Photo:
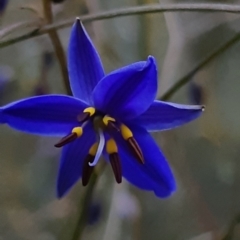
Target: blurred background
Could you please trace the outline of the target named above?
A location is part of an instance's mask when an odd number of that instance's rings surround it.
[[[240,163],[240,111],[239,107],[240,97],[239,72],[240,58],[240,42],[236,41],[190,76],[190,81],[175,93],[168,101],[190,104],[206,104],[206,110],[201,118],[178,129],[154,134],[173,170],[178,182],[178,191],[168,199],[159,199],[152,193],[142,191],[126,183],[116,185],[111,169],[107,167],[98,182],[91,202],[88,217],[88,224],[83,233],[82,239],[103,240],[240,240],[240,234]],[[188,74],[203,61],[237,35],[240,29],[239,14],[195,12],[170,12],[115,18],[87,23],[85,25],[102,58],[106,72],[110,71],[133,62],[146,59],[148,55],[154,55],[158,61],[159,75],[159,99],[174,84]],[[60,150],[55,148],[56,138],[42,138],[15,131],[6,126],[1,126],[0,133],[0,240],[74,240],[73,235],[82,206],[81,201],[86,190],[79,182],[67,196],[60,200],[56,198],[55,189]],[[25,97],[51,93],[65,93],[60,67],[48,35],[43,35],[5,47],[0,49],[0,105]],[[61,3],[53,3],[54,22],[71,18],[85,14],[92,14],[103,11],[145,4],[159,3],[157,0],[66,0]],[[41,1],[31,0],[9,0],[7,7],[1,14],[0,31],[15,23],[37,19],[43,16]],[[67,52],[70,27],[57,31]],[[20,27],[0,41],[32,31],[34,27]],[[196,1],[186,1],[162,0],[160,3],[193,3]],[[240,1],[215,1],[213,3],[229,3],[240,4]]]

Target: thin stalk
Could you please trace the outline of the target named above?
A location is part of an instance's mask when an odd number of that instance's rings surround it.
[[[228,4],[213,3],[209,4],[205,3],[196,3],[190,4],[179,3],[175,4],[151,4],[140,6],[125,8],[120,9],[116,10],[105,11],[101,13],[80,16],[80,19],[84,22],[92,22],[92,21],[108,19],[119,17],[135,15],[144,14],[156,13],[167,12],[177,12],[181,11],[188,12],[223,12],[239,14],[240,12],[240,5]],[[0,41],[0,48],[5,47],[18,42],[48,33],[51,30],[56,30],[68,27],[72,25],[74,20],[73,18],[67,20],[61,21],[57,23],[47,25],[41,28],[40,30],[28,33],[21,36],[4,41]]]
[[[234,218],[229,226],[228,230],[226,234],[222,239],[223,240],[233,240],[234,238],[234,231],[236,227],[240,222],[240,214],[237,214],[235,218],[234,216]]]
[[[78,215],[79,216],[77,220],[75,228],[73,232],[73,236],[72,236],[71,240],[78,240],[82,239],[82,235],[85,227],[87,223],[88,216],[91,202],[92,202],[92,198],[95,187],[98,179],[99,173],[102,173],[106,165],[103,161],[102,161],[100,165],[98,166],[97,171],[92,174],[90,181],[88,185],[85,193],[82,200],[81,201],[78,209],[80,209],[80,211]]]
[[[60,67],[63,79],[64,85],[68,95],[72,95],[71,89],[70,87],[68,74],[66,58],[63,47],[61,43],[61,41],[56,31],[56,29],[52,29],[47,31],[47,33],[48,33],[54,48],[55,53],[59,62]],[[43,0],[42,2],[43,4],[44,14],[45,20],[47,24],[51,24],[53,20],[53,18],[51,6],[51,1],[47,0]]]
[[[36,27],[36,29],[40,29],[42,25],[42,20],[40,19],[36,20],[26,21],[15,23],[1,30],[0,31],[0,38],[1,40],[4,36],[5,37],[15,31],[21,29],[31,27]]]
[[[80,206],[77,208],[81,210],[80,211],[78,219],[74,230],[72,240],[80,240],[87,222],[87,217],[88,215],[91,202],[94,189],[96,185],[98,179],[96,174],[93,174],[92,178],[91,176],[91,181],[90,181],[85,193],[83,200],[80,202]]]
[[[240,33],[237,34],[227,42],[220,47],[215,51],[213,52],[204,59],[194,68],[183,77],[177,81],[176,82],[169,90],[160,97],[161,100],[167,100],[171,98],[179,89],[189,82],[198,71],[204,67],[214,59],[229,48],[240,40]]]

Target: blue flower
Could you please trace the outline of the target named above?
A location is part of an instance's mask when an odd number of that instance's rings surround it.
[[[48,95],[28,98],[8,104],[0,109],[0,123],[8,125],[16,129],[29,133],[41,135],[64,136],[55,146],[60,147],[64,146],[62,152],[57,184],[57,193],[59,198],[65,195],[74,184],[81,178],[84,186],[88,184],[91,174],[101,155],[111,164],[116,180],[120,184],[123,176],[132,184],[144,190],[153,191],[157,197],[166,197],[176,190],[176,184],[171,170],[164,156],[148,131],[159,131],[173,128],[186,123],[196,118],[202,113],[203,107],[176,104],[155,100],[157,89],[157,69],[154,57],[149,56],[147,60],[134,63],[105,75],[100,58],[92,42],[78,18],[72,29],[68,53],[68,67],[73,97],[62,95]]]

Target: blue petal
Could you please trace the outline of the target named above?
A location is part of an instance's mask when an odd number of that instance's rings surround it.
[[[136,117],[146,111],[155,99],[157,88],[157,72],[155,60],[151,55],[146,62],[138,62],[122,68],[111,73],[101,80],[98,84],[94,90],[93,95],[94,103],[97,109],[114,117],[122,119],[130,119]]]
[[[119,147],[120,155],[124,177],[130,182],[136,186],[142,189],[152,191],[159,197],[165,197],[170,196],[172,192],[176,190],[176,184],[171,170],[165,158],[157,145],[153,139],[146,130],[142,128],[134,126],[129,126],[133,132],[134,137],[138,143],[143,153],[145,163],[143,164],[138,163],[137,161],[129,150],[129,147],[126,143],[126,141],[119,137],[117,142]]]
[[[88,106],[79,100],[72,97],[61,95],[44,95],[46,96],[41,96],[29,98],[14,102],[0,108],[0,123],[3,124],[5,123],[14,128],[18,130],[30,133],[42,135],[49,135],[58,136],[62,135],[67,134],[71,131],[71,129],[79,124],[77,121],[77,116]]]
[[[64,146],[62,153],[57,183],[57,194],[59,198],[60,198],[66,194],[82,175],[83,165],[84,160],[88,154],[90,147],[95,143],[96,139],[95,133],[93,129],[92,123],[88,123],[83,130],[83,135],[79,138],[68,145]]]
[[[154,102],[147,111],[135,119],[134,120],[137,124],[141,125],[149,131],[156,131],[165,130],[177,127],[189,122],[195,119],[200,116],[204,109],[204,106],[196,105],[184,105],[166,102],[160,101],[154,101]]]
[[[71,88],[74,96],[82,100],[91,105],[93,103],[92,98],[92,92],[95,87],[99,81],[103,78],[104,72],[100,58],[91,40],[79,19],[78,18],[73,26],[70,38],[68,53],[68,68]]]

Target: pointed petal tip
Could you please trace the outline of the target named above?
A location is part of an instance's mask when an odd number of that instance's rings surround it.
[[[75,24],[82,29],[84,29],[83,23],[82,22],[80,18],[78,17],[76,17],[75,21],[74,25]]]
[[[59,200],[66,194],[60,189],[59,188],[58,186],[57,188],[56,195]]]
[[[60,199],[64,197],[67,193],[69,190],[69,188],[67,188],[63,185],[65,185],[63,181],[62,180],[60,175],[58,175],[57,182],[56,191],[56,195],[58,199]]]
[[[73,25],[73,29],[74,27],[78,29],[76,30],[80,30],[84,29],[84,27],[80,18],[78,17],[77,16]]]
[[[155,100],[148,110],[142,114],[142,115],[135,119],[135,121],[149,131],[160,131],[167,130],[179,127],[200,117],[205,110],[205,105],[190,105],[180,104],[169,102]]]
[[[154,190],[154,193],[156,197],[164,199],[162,198],[168,198],[174,193],[170,191],[166,192],[161,192],[163,191],[159,192],[158,190]]]
[[[69,187],[67,187],[65,186],[63,180],[62,182],[62,178],[60,182],[60,178],[58,176],[56,191],[56,195],[58,199],[62,199],[64,197],[69,193],[73,186]]]
[[[62,198],[62,196],[57,193],[57,196],[56,196],[58,200],[61,200]]]
[[[100,57],[80,18],[76,18],[75,22],[73,25],[71,32],[68,49],[68,69],[70,81],[71,89],[74,96],[78,98],[91,105],[92,105],[92,92],[97,84],[103,77],[105,75]]]
[[[167,186],[166,184],[166,188],[164,192],[163,189],[159,190],[161,189],[156,189],[155,187],[154,191],[154,194],[158,197],[163,198],[167,198],[173,195],[176,191],[177,190],[176,183],[177,182],[173,181]]]
[[[154,66],[156,69],[157,71],[157,67],[156,60],[153,56],[149,55],[146,61],[146,63],[144,67],[143,68],[143,69]]]
[[[150,65],[154,66],[156,69],[157,72],[157,62],[154,56],[149,55],[147,59],[147,64]]]
[[[184,105],[187,107],[185,109],[188,110],[186,109],[191,110],[195,110],[195,112],[199,112],[200,114],[205,111],[206,108],[205,105]],[[179,104],[175,104],[176,106]],[[165,102],[168,103],[170,102]],[[184,106],[183,104],[182,106]],[[184,107],[182,108],[184,109]],[[179,105],[180,107],[180,104]]]
[[[193,110],[198,110],[205,111],[205,105],[186,105],[176,104],[178,103],[165,102],[168,104],[172,104],[178,106],[182,106],[183,110],[184,108],[185,105],[185,110],[186,109]]]
[[[149,55],[147,59],[147,60],[153,62],[151,63],[156,63],[156,60],[154,56],[150,55]]]

